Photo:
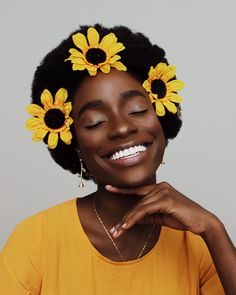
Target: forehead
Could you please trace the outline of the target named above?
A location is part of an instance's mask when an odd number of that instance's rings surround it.
[[[104,102],[113,100],[114,103],[116,99],[118,99],[121,93],[132,90],[137,90],[143,93],[144,96],[147,96],[147,94],[141,83],[129,74],[129,73],[112,69],[109,74],[105,74],[100,72],[94,77],[89,76],[82,81],[75,94],[73,100],[73,106],[77,108],[77,109],[81,106],[90,101],[96,99],[103,100]]]

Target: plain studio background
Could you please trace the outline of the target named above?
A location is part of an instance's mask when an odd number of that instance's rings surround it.
[[[95,184],[86,181],[85,189],[78,188],[79,178],[63,170],[51,158],[44,143],[32,143],[31,138],[32,133],[24,129],[25,120],[30,117],[25,110],[30,101],[30,91],[32,78],[36,67],[44,56],[81,24],[92,24],[99,22],[107,26],[122,24],[146,34],[151,40],[165,49],[170,63],[177,67],[177,77],[186,83],[186,88],[179,93],[185,98],[182,104],[184,124],[178,137],[168,145],[165,157],[166,164],[162,166],[158,172],[158,181],[166,180],[186,195],[217,215],[224,223],[234,242],[236,241],[236,225],[235,214],[236,202],[235,173],[236,161],[235,116],[236,104],[234,87],[235,83],[235,54],[236,50],[235,33],[235,1],[200,0],[158,1],[103,1],[56,1],[1,1],[1,56],[1,148],[0,159],[1,163],[0,226],[0,248],[2,247],[13,228],[24,218],[53,205],[77,196],[83,196],[95,189]]]

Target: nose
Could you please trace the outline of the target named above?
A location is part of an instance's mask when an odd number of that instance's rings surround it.
[[[129,135],[137,132],[138,131],[138,127],[132,120],[131,122],[131,118],[119,115],[120,116],[112,115],[110,121],[110,129],[109,127],[108,137],[109,139],[122,138],[128,137]]]

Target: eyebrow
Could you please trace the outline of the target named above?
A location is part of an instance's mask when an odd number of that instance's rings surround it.
[[[90,101],[84,104],[81,108],[78,113],[78,117],[80,117],[85,111],[89,109],[93,109],[99,106],[102,106],[103,104],[102,100],[98,99],[95,100],[91,101]],[[146,100],[146,96],[140,91],[136,90],[127,90],[129,91],[122,92],[120,95],[120,99],[124,100],[138,96],[144,97]]]

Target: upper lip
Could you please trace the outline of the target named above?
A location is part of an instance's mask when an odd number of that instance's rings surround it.
[[[134,146],[141,145],[151,144],[153,142],[149,140],[143,140],[141,141],[135,141],[121,144],[108,151],[104,153],[103,153],[101,157],[103,158],[107,157],[112,154],[121,150],[127,149]]]

